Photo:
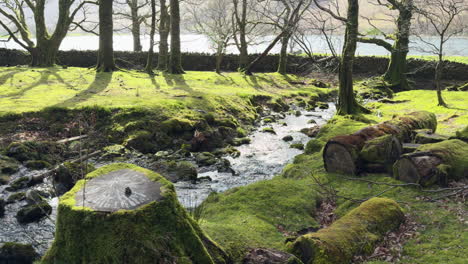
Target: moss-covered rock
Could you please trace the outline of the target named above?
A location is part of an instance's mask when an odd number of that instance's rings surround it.
[[[141,131],[136,131],[129,135],[129,137],[125,140],[124,145],[126,147],[135,149],[143,153],[152,153],[158,151],[160,146],[158,146],[155,142],[153,133],[152,133],[148,131],[140,130]]]
[[[17,201],[21,201],[21,200],[25,199],[25,192],[18,192],[14,193],[9,196],[8,197],[6,201],[8,203],[13,203]]]
[[[282,139],[283,141],[288,142],[292,141],[293,139],[294,138],[290,135],[286,135],[288,136],[284,136]]]
[[[25,163],[25,165],[26,167],[33,170],[38,170],[52,167],[52,166],[49,162],[42,160],[30,160]]]
[[[36,204],[32,204],[24,207],[20,209],[17,213],[16,217],[19,223],[24,224],[30,223],[32,222],[36,222],[40,220],[44,217],[51,214],[52,210],[52,208],[47,202],[43,201]]]
[[[232,145],[234,146],[238,146],[246,144],[250,144],[251,140],[250,138],[246,137],[242,138],[234,138],[232,141]]]
[[[320,126],[316,125],[312,126],[314,127],[304,128],[299,131],[309,137],[316,137],[320,130]]]
[[[197,164],[201,166],[208,166],[213,165],[216,163],[216,159],[215,155],[209,152],[201,152],[203,153],[199,153],[195,156]]]
[[[0,247],[0,263],[11,264],[30,264],[39,257],[39,256],[34,249],[30,244],[24,244],[9,242],[7,242]]]
[[[451,139],[458,139],[462,140],[466,142],[468,142],[468,125],[466,126],[465,127],[465,128],[455,132],[455,136],[452,136]]]
[[[266,133],[276,134],[275,130],[271,127],[265,127],[260,131]]]
[[[83,178],[86,174],[95,170],[95,168],[92,164],[88,163],[80,162],[65,162],[60,165],[56,171],[53,176],[53,183],[56,191],[59,195],[63,194],[71,189],[77,181]]]
[[[158,192],[154,199],[146,200],[135,208],[118,210],[119,206],[115,207],[110,211],[100,212],[95,210],[96,203],[86,198],[85,206],[81,206],[79,193],[84,187],[84,180],[80,180],[71,191],[62,196],[58,209],[57,229],[54,243],[43,258],[43,263],[126,263],[130,262],[135,263],[224,263],[228,262],[227,257],[223,250],[207,237],[179,203],[177,199],[173,185],[157,173],[129,164],[118,163],[102,167],[87,175],[86,191],[96,187],[97,182],[102,181],[111,174],[121,177],[130,177],[149,182],[144,184],[145,188],[157,188]],[[133,187],[134,192],[117,193],[113,192],[108,194],[124,198],[144,191]],[[132,178],[125,180],[132,183]]]
[[[24,176],[17,179],[10,183],[10,185],[5,189],[8,191],[13,192],[11,191],[15,191],[28,187],[30,184],[30,178],[26,176]]]
[[[180,162],[172,161],[165,161],[157,163],[153,166],[155,171],[162,175],[167,179],[172,182],[183,181],[196,181],[198,173],[195,165],[190,162],[186,161],[178,161]]]
[[[19,169],[19,164],[13,159],[6,156],[0,155],[0,174],[12,174],[18,171]]]
[[[10,182],[10,177],[9,175],[1,174],[0,175],[0,185],[4,185],[8,184],[9,180]]]
[[[421,131],[417,131],[415,134],[414,139],[414,143],[419,144],[424,144],[435,143],[443,141],[449,139],[449,137],[444,135],[441,135],[426,131],[427,130],[423,130]]]
[[[290,145],[290,148],[294,148],[299,150],[303,150],[304,148],[304,144],[300,143],[294,143]]]
[[[350,212],[335,222],[329,227],[322,229],[315,233],[310,233],[299,237],[294,241],[287,244],[289,251],[298,257],[306,264],[323,264],[327,263],[334,264],[350,263],[354,255],[361,254],[368,254],[372,253],[375,245],[384,235],[385,233],[398,227],[403,222],[405,217],[400,207],[395,201],[384,198],[372,198]]]
[[[273,249],[261,248],[256,248],[251,250],[244,258],[242,263],[245,264],[302,264],[304,263],[293,255],[289,253]]]
[[[55,142],[43,141],[28,141],[24,142],[15,142],[11,144],[7,147],[6,152],[7,156],[11,157],[19,161],[24,162],[32,160],[40,160],[45,161],[52,164],[56,164],[63,159],[63,154],[66,149],[64,145]]]

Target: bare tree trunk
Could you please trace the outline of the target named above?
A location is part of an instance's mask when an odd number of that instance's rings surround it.
[[[406,3],[399,6],[399,15],[397,21],[397,30],[396,35],[397,37],[393,45],[391,52],[391,58],[386,72],[384,75],[384,80],[389,83],[392,87],[397,88],[394,90],[400,91],[409,90],[410,86],[407,80],[406,75],[406,69],[407,56],[409,49],[409,39],[412,15],[413,11],[413,7],[412,0],[406,0]]]
[[[246,35],[247,15],[247,0],[242,0],[242,7],[241,14],[239,14],[238,9],[238,0],[234,0],[234,12],[239,33],[239,41],[238,45],[239,53],[239,65],[238,70],[242,72],[244,71],[248,64],[248,44]]]
[[[283,36],[281,40],[281,48],[279,56],[279,59],[278,68],[277,72],[284,75],[285,74],[287,73],[287,58],[288,54],[287,51],[290,38],[290,35],[288,34],[284,36]]]
[[[357,41],[358,31],[358,27],[359,7],[358,0],[348,0],[348,7],[346,27],[345,36],[345,40],[339,67],[339,94],[338,99],[337,114],[342,115],[355,114],[362,108],[356,101],[353,89],[353,66]]]
[[[113,20],[112,16],[113,12],[113,0],[99,0],[99,45],[98,60],[96,68],[98,72],[111,72],[117,69],[115,65],[113,50]]]
[[[170,0],[170,18],[171,30],[170,29],[171,36],[171,45],[168,72],[174,74],[183,74],[184,72],[182,68],[181,57],[180,31],[180,19],[179,0]]]
[[[283,31],[274,39],[264,51],[263,53],[258,56],[245,68],[244,73],[247,75],[252,75],[251,69],[263,58],[269,53],[269,52],[277,43],[283,36],[285,32]]]
[[[159,33],[159,46],[158,61],[157,70],[162,71],[166,71],[168,68],[168,59],[169,55],[168,54],[169,50],[168,41],[168,37],[170,29],[170,24],[168,11],[167,7],[166,0],[160,0],[160,10],[161,16],[160,14]]]
[[[151,21],[150,40],[150,45],[148,53],[147,61],[145,69],[149,74],[153,74],[153,67],[154,47],[154,39],[156,27],[156,5],[155,0],[151,0]]]
[[[138,4],[139,4],[137,0],[132,0],[130,4],[131,17],[132,21],[132,28],[133,46],[133,51],[138,52],[142,51],[141,36],[141,25],[139,16],[138,11]]]
[[[222,61],[224,54],[224,43],[218,43],[218,45],[216,55],[216,70],[215,68],[216,73],[220,74],[221,72],[221,67]]]
[[[439,48],[440,52],[438,55],[438,61],[435,70],[435,84],[437,92],[438,106],[448,107],[442,96],[442,90],[441,83],[443,67],[443,60],[442,51],[443,45],[442,41],[443,37],[441,39],[440,50]]]

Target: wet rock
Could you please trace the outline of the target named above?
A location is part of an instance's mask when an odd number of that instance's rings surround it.
[[[271,127],[264,127],[261,131],[265,133],[267,133],[276,134],[275,130]]]
[[[243,145],[245,144],[249,144],[251,141],[251,139],[246,137],[242,138],[234,138],[232,141],[232,145],[237,146]]]
[[[0,218],[4,216],[6,202],[2,199],[0,199]]]
[[[36,222],[40,220],[44,217],[51,214],[52,210],[52,207],[46,202],[44,201],[39,203],[26,206],[20,209],[17,214],[16,217],[19,223],[24,224],[30,223],[32,222]]]
[[[282,138],[282,140],[286,142],[292,141],[293,139],[294,138],[290,135],[288,135]]]
[[[297,110],[295,112],[295,116],[298,117],[302,115],[301,111]]]
[[[316,120],[312,119],[307,122],[309,124],[316,124],[317,123]]]
[[[25,192],[18,192],[14,193],[9,196],[8,197],[6,201],[8,203],[12,203],[26,199],[25,198]]]
[[[6,189],[6,190],[11,192],[19,190],[30,186],[30,181],[29,177],[25,176],[24,176],[17,179],[10,183],[10,184]]]
[[[59,166],[56,172],[53,176],[53,183],[56,190],[59,195],[63,194],[72,188],[78,180],[83,178],[83,176],[90,172],[95,170],[95,167],[91,164],[87,163],[73,162],[65,162]]]
[[[268,123],[274,123],[275,121],[274,117],[270,116],[269,116],[265,118],[264,117],[263,121],[265,124]]]
[[[190,162],[186,161],[175,162],[177,161],[163,161],[165,162],[160,162],[153,164],[152,169],[162,175],[167,179],[172,182],[185,181],[196,181],[198,173],[197,172],[196,166]]]
[[[260,248],[250,249],[249,253],[244,257],[242,264],[302,264],[302,262],[293,255],[289,253],[280,251],[273,249]]]
[[[0,263],[11,264],[30,264],[39,257],[39,256],[34,249],[31,244],[24,244],[9,242],[7,242],[0,247]]]
[[[283,126],[288,126],[286,122],[282,121],[277,124],[279,124]]]
[[[6,156],[0,155],[0,174],[12,174],[18,171],[19,169],[19,163],[15,160]]]
[[[216,158],[214,154],[207,152],[204,152],[196,154],[196,161],[198,165],[203,166],[207,166],[214,165],[216,162]]]
[[[291,144],[290,147],[290,148],[294,148],[299,150],[303,150],[304,148],[304,144],[300,143],[293,143],[295,144]]]
[[[234,171],[232,170],[230,161],[226,159],[223,158],[219,160],[220,161],[216,163],[216,167],[219,173],[220,172],[227,172],[234,173]]]
[[[318,134],[320,130],[320,126],[316,125],[315,126],[308,128],[304,128],[300,130],[300,132],[310,137],[314,137]]]

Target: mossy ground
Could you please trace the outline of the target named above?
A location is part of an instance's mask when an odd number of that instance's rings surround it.
[[[112,73],[97,73],[92,69],[70,67],[66,70],[58,67],[39,69],[34,69],[26,67],[0,67],[0,113],[35,111],[54,106],[72,108],[95,105],[112,108],[137,107],[159,108],[164,110],[167,115],[175,114],[179,115],[192,109],[197,109],[210,112],[219,109],[223,109],[231,111],[242,111],[245,104],[241,102],[242,98],[251,95],[258,95],[283,96],[292,92],[299,92],[326,91],[327,89],[315,88],[311,85],[292,85],[288,81],[298,81],[298,77],[273,73],[256,74],[252,76],[248,76],[238,73],[188,72],[183,75],[177,75],[163,74],[152,77],[147,74],[135,71],[119,71]]]
[[[464,92],[445,92],[444,96],[451,107],[445,108],[437,106],[435,91],[425,91],[417,90],[395,94],[394,100],[411,100],[405,103],[395,104],[373,103],[369,105],[373,110],[373,114],[356,116],[336,116],[324,126],[317,137],[306,148],[306,153],[296,157],[293,164],[288,165],[282,174],[269,181],[264,181],[248,186],[239,188],[234,191],[215,195],[203,204],[205,212],[202,227],[229,252],[239,261],[242,251],[250,247],[271,247],[284,250],[285,233],[297,231],[304,227],[317,225],[314,219],[315,208],[314,204],[326,195],[315,183],[314,178],[336,189],[341,197],[350,197],[357,200],[365,199],[384,192],[381,197],[391,198],[400,203],[406,213],[416,220],[419,225],[418,233],[404,247],[401,263],[464,263],[468,254],[468,234],[460,231],[466,230],[466,223],[460,215],[468,210],[468,206],[452,201],[428,202],[421,198],[432,195],[411,187],[392,187],[344,179],[342,175],[329,174],[324,171],[320,148],[328,139],[337,135],[348,134],[370,125],[390,119],[395,115],[424,110],[436,113],[438,121],[437,133],[450,135],[468,125],[468,98]],[[342,216],[359,204],[342,198],[338,198],[336,214]],[[370,181],[392,183],[402,183],[384,174],[371,174],[362,178]],[[372,261],[368,263],[387,263],[383,261]]]

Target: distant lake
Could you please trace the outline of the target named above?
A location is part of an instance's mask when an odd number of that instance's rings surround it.
[[[61,46],[60,50],[98,50],[98,37],[93,35],[67,36]],[[215,51],[211,48],[208,39],[202,35],[188,34],[183,34],[181,37],[182,52],[201,52],[212,53]],[[468,56],[468,38],[460,37],[450,39],[444,47],[447,56]],[[383,48],[372,44],[358,43],[357,55],[389,55],[389,52]],[[131,51],[133,48],[133,43],[131,35],[116,34],[114,37],[114,49],[122,51]],[[311,43],[313,53],[330,53],[326,43],[323,37],[318,35],[310,35],[307,40]],[[419,40],[413,39],[411,44],[410,55],[431,55],[421,50],[429,46]],[[262,44],[249,46],[249,53],[259,53],[263,51],[273,37],[265,37]],[[342,44],[342,36],[332,36],[332,40],[338,52],[340,52]],[[19,45],[11,41],[0,43],[0,47],[16,49],[20,49]],[[143,36],[142,41],[144,50],[148,49],[149,44],[148,36]],[[239,53],[234,45],[228,47],[227,53]],[[435,44],[437,43],[437,38],[428,36],[425,40]],[[278,53],[280,48],[279,43],[270,53]],[[293,51],[300,51],[300,47],[293,47]]]

